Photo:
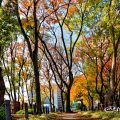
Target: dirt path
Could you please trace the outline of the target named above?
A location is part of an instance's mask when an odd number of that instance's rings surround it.
[[[56,120],[101,120],[98,118],[91,118],[91,116],[81,116],[80,114],[74,113],[65,113],[58,115],[58,116]]]

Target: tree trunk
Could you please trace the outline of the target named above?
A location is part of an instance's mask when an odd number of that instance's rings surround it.
[[[3,0],[0,0],[0,8],[2,4],[2,2]]]
[[[92,112],[94,109],[93,97],[91,99],[92,106],[91,107]]]
[[[52,93],[51,88],[49,88],[50,96],[50,110],[52,113]]]
[[[67,88],[66,99],[66,112],[71,112],[70,105],[70,90],[71,89]]]
[[[22,109],[24,109],[24,80],[22,79],[21,78],[22,82],[21,90],[22,94]]]
[[[2,68],[0,66],[0,106],[3,105],[4,101],[5,88],[5,86],[2,74]]]
[[[111,100],[113,104],[114,103],[116,102],[115,99],[115,93],[114,95],[115,90],[116,78],[116,71],[117,59],[117,55],[118,49],[120,42],[120,34],[117,40],[116,42],[115,35],[115,30],[113,26],[111,28],[111,32],[110,30],[112,37],[111,35],[113,47],[113,56],[112,60],[111,73],[111,89],[113,97],[112,95],[113,100],[112,98]]]
[[[36,98],[37,110],[37,114],[41,114],[42,110],[41,109],[41,99],[40,95],[41,97],[40,88],[39,75],[38,64],[37,66],[38,62],[37,64],[38,61],[34,59],[34,56],[33,58],[33,63],[34,69],[35,81],[35,85],[36,89],[35,87],[36,93]]]
[[[30,105],[32,109],[33,101],[33,86],[34,82],[31,82],[31,91],[30,89],[31,93],[31,105]],[[33,81],[34,81],[34,80],[33,79]]]
[[[33,1],[34,5],[34,9],[33,13],[34,19],[34,41],[35,39],[34,47],[34,51],[32,48],[31,41],[28,36],[23,27],[23,25],[20,17],[19,10],[19,6],[18,8],[19,2],[18,0],[17,0],[16,9],[18,21],[21,29],[21,31],[25,39],[25,40],[27,43],[30,55],[33,65],[34,69],[35,83],[36,98],[37,110],[37,114],[41,114],[42,110],[41,109],[41,101],[40,86],[39,74],[38,61],[38,22],[36,12],[37,2],[35,0]]]
[[[111,103],[114,103],[115,101],[115,94],[113,94],[115,89],[115,81],[116,77],[115,79],[116,73],[116,64],[117,52],[118,51],[114,50],[113,55],[112,62],[111,75],[111,89],[112,93],[111,91],[112,95]]]
[[[100,92],[99,96],[100,98],[101,110],[105,109],[104,108],[104,97],[102,93]]]
[[[53,112],[55,112],[55,108],[54,101],[54,90],[52,88],[52,101],[53,105],[52,103],[53,107]]]

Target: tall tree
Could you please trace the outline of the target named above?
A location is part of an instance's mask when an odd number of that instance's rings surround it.
[[[2,74],[2,68],[0,66],[0,106],[3,105],[4,101],[5,88],[5,85]]]
[[[26,42],[27,42],[28,48],[30,55],[33,65],[34,69],[35,82],[36,90],[36,96],[37,112],[39,114],[41,114],[42,110],[41,112],[41,98],[40,85],[39,74],[38,59],[38,31],[39,33],[38,29],[38,25],[37,12],[38,12],[37,9],[39,1],[40,0],[33,0],[33,2],[28,1],[27,0],[28,4],[25,4],[23,3],[24,1],[21,2],[24,4],[22,4],[17,0],[17,3],[15,3],[16,5],[16,13],[18,20],[21,30],[22,33],[24,37]],[[20,11],[23,11],[24,14],[22,15],[25,15],[25,20],[26,18],[27,22],[30,20],[28,20],[30,9],[32,6],[32,18],[34,26],[33,28],[32,26],[33,37],[32,35],[30,39],[29,37],[30,37],[28,34],[27,30],[24,28],[22,20],[20,13]],[[20,7],[26,8],[26,10],[25,11]],[[34,44],[31,43],[31,40],[35,41],[34,42]],[[27,6],[24,6],[25,5]]]
[[[0,8],[1,6],[3,0],[0,0]]]
[[[49,43],[50,42],[46,42],[43,38],[42,40],[42,36],[39,37],[42,44],[46,51],[48,57],[47,57],[50,63],[52,62],[52,67],[56,73],[55,75],[57,75],[64,85],[66,89],[65,91],[66,101],[66,112],[70,112],[70,91],[74,80],[73,69],[73,60],[74,52],[76,44],[79,39],[82,30],[84,17],[86,9],[86,3],[88,2],[77,2],[70,0],[66,1],[62,0],[64,1],[48,1],[47,6],[49,6],[45,8],[53,8],[50,10],[54,12],[47,18],[47,27],[51,32],[53,37],[52,46],[56,46],[54,48],[56,52],[57,56],[56,57],[62,58],[63,63],[66,65],[67,72],[68,76],[67,79],[64,79],[59,69],[58,62],[59,61],[55,60],[52,54],[52,50],[51,52],[50,49],[47,43]],[[57,48],[57,44],[60,43],[60,48],[61,49]],[[60,39],[56,36],[59,34],[60,35]],[[59,33],[57,34],[56,30],[57,31],[58,29]],[[68,36],[69,37],[66,37],[66,33]],[[75,14],[75,10],[77,11]],[[67,43],[66,41],[68,41],[68,45]],[[61,54],[61,50],[63,51]],[[65,29],[66,27],[66,31]],[[74,39],[73,37],[74,35]],[[48,4],[49,3],[51,4]],[[65,14],[62,14],[63,13]],[[67,33],[68,31],[68,34]]]
[[[111,67],[110,71],[111,75],[109,74],[110,85],[111,93],[110,92],[111,100],[111,104],[115,103],[115,88],[117,81],[118,81],[116,77],[117,71],[118,54],[119,52],[120,36],[119,23],[120,19],[119,6],[119,0],[107,0],[105,3],[104,0],[101,0],[97,1],[91,1],[91,6],[90,13],[92,13],[88,15],[88,19],[87,20],[86,25],[88,28],[85,33],[87,33],[88,36],[92,36],[95,32],[98,36],[100,36],[104,33],[108,40],[110,40],[110,45],[109,50],[113,51],[112,52],[112,60]],[[102,77],[102,70],[101,72],[101,79]],[[103,84],[103,86],[102,89],[104,86]],[[97,62],[97,59],[96,60]],[[102,64],[102,61],[101,62]]]
[[[11,15],[10,9],[11,11],[10,7],[11,7],[9,3],[4,6],[2,6],[2,4],[3,0],[1,0],[0,3],[0,24],[1,22],[0,27],[1,30],[0,35],[0,59],[1,59],[2,55],[4,54],[3,51],[5,46],[13,39],[11,39],[12,37],[10,36],[13,36],[13,32],[15,29],[15,24],[12,24],[16,22],[14,20],[16,19],[9,17],[14,15],[12,13]],[[2,64],[1,62],[2,60],[0,60],[0,77],[1,77],[0,81],[1,79],[1,87],[2,91],[5,91],[5,87],[3,78],[2,73]],[[6,93],[4,92],[2,93],[1,94],[1,98],[3,101],[4,97],[4,93]]]
[[[2,74],[2,67],[0,67],[0,84],[1,84],[0,88],[3,88],[1,89],[0,90],[0,96],[1,94],[0,99],[1,97],[0,102],[0,107],[4,102],[4,98],[5,90],[5,86]],[[0,46],[0,58],[1,60],[1,56],[2,48],[0,44]],[[1,5],[3,0],[0,0],[0,8],[1,10]],[[0,12],[0,16],[1,18],[1,14]]]

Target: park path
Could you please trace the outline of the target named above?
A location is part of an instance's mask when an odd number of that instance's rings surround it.
[[[58,120],[101,120],[98,118],[91,118],[91,116],[83,116],[79,114],[75,113],[62,113],[64,114],[59,114],[57,118],[55,119]]]

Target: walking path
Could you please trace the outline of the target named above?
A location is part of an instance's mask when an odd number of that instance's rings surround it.
[[[50,118],[48,119],[50,120],[102,120],[99,118],[93,118],[89,115],[80,115],[80,113],[58,113],[60,114],[56,114],[58,115]],[[12,116],[13,120],[16,120],[20,118],[24,118],[26,116],[22,114],[23,115],[17,114],[13,114]],[[31,116],[30,114],[29,117]],[[36,120],[38,120],[37,118]],[[34,118],[34,120],[35,120],[35,119]]]
[[[56,120],[101,120],[98,118],[91,118],[91,116],[81,116],[80,114],[74,113],[65,113],[58,115],[58,116]]]

